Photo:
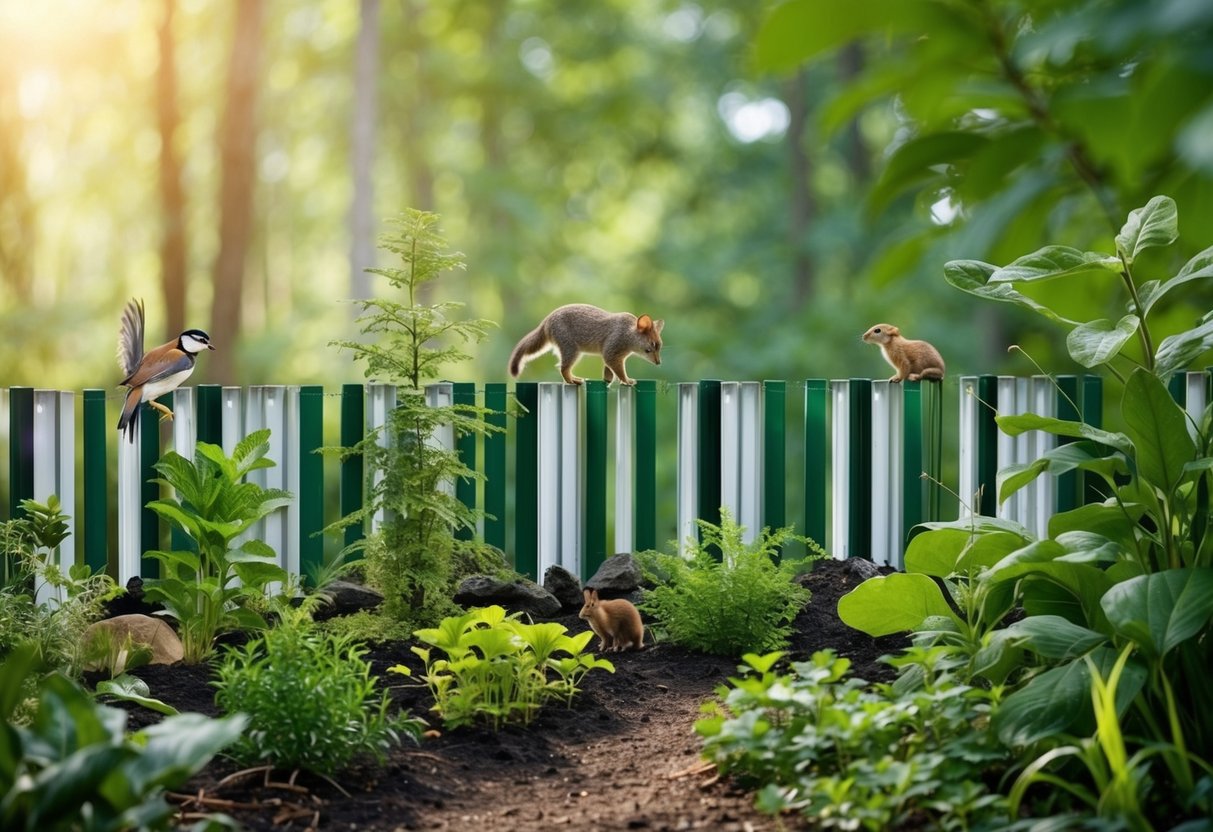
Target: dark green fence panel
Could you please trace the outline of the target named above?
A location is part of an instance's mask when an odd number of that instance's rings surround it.
[[[299,397],[299,520],[300,570],[305,577],[324,565],[324,543],[322,533],[325,523],[324,498],[325,493],[323,458],[319,451],[323,444],[323,412],[324,394],[323,387],[318,385],[300,386]]]
[[[764,486],[763,524],[770,529],[783,528],[786,524],[786,381],[768,380],[763,383],[763,454]]]
[[[198,386],[195,391],[196,411],[196,441],[222,446],[222,386],[208,384]]]
[[[903,402],[903,467],[902,471],[903,517],[902,542],[908,540],[910,530],[924,520],[924,482],[922,476],[927,469],[925,462],[930,453],[924,448],[926,437],[924,429],[924,389],[933,386],[930,382],[906,381],[901,383]]]
[[[365,436],[365,394],[362,384],[345,384],[342,388],[341,400],[340,445],[347,448],[357,445]],[[341,516],[345,517],[363,507],[365,478],[362,454],[353,454],[342,460],[340,467],[340,504]],[[356,523],[344,528],[344,545],[348,546],[361,540],[364,535],[363,523]]]
[[[634,545],[637,552],[657,549],[656,516],[657,507],[656,484],[657,433],[656,406],[657,389],[655,379],[639,380],[634,388],[635,411],[634,416],[634,479]]]
[[[515,420],[516,444],[514,567],[516,571],[533,579],[537,577],[538,561],[538,420],[537,412],[538,384],[534,382],[518,382],[515,387],[515,394],[521,410]]]
[[[144,553],[161,548],[161,526],[159,516],[147,507],[149,503],[160,498],[160,485],[153,481],[158,475],[154,467],[159,460],[161,449],[161,413],[147,402],[140,406],[140,460],[141,498],[143,506],[140,512],[141,538],[141,549]],[[142,557],[140,575],[145,578],[161,577],[160,562],[152,558]],[[170,391],[156,399],[157,403],[172,410],[174,397]]]
[[[943,382],[932,382],[922,385],[921,390],[923,425],[924,470],[928,477],[922,483],[925,503],[924,508],[924,521],[938,521],[943,519],[942,503],[945,490],[943,482]]]
[[[871,527],[871,380],[851,378],[848,387],[848,403],[850,435],[848,486],[849,521],[848,526],[848,551],[850,557],[870,557]]]
[[[591,380],[585,381],[585,462],[583,543],[585,579],[592,576],[606,559],[607,457],[608,424],[607,407],[607,386],[603,380]]]
[[[27,387],[11,387],[9,393],[9,517],[14,519],[23,516],[24,512],[20,505],[23,500],[33,498],[34,490],[33,430],[34,406],[34,389]]]
[[[1082,391],[1081,408],[1083,421],[1092,427],[1103,428],[1103,394],[1102,377],[1095,375],[1083,375],[1082,380]],[[1105,496],[1103,480],[1099,475],[1092,472],[1084,472],[1082,476],[1082,503],[1102,502]]]
[[[997,384],[997,376],[985,375],[977,377],[977,393],[979,400],[977,411],[977,481],[980,492],[978,513],[985,516],[995,516],[997,504],[997,445],[998,429],[995,420],[998,405]],[[963,499],[969,500],[974,495],[961,495]]]
[[[826,379],[810,379],[805,382],[805,412],[804,435],[805,459],[804,484],[805,506],[805,535],[821,545],[825,546],[827,527],[827,464],[830,439],[828,431],[829,383]]]
[[[488,433],[483,440],[484,454],[484,499],[485,503],[484,538],[486,543],[504,552],[506,548],[507,477],[506,428],[507,389],[504,383],[490,383],[485,385],[484,406],[489,412],[486,416],[486,423],[501,430]]]
[[[700,380],[699,384],[697,421],[698,425],[698,518],[714,525],[720,525],[721,494],[720,421],[721,385],[720,380]],[[713,555],[719,556],[719,551],[713,551]]]
[[[1186,380],[1186,373],[1179,372],[1172,375],[1167,384],[1168,390],[1174,401],[1182,407],[1186,406],[1187,395]]]
[[[471,471],[477,471],[477,461],[476,434],[469,433],[455,438],[455,448],[462,463]],[[472,509],[476,509],[476,496],[477,484],[475,479],[470,477],[459,477],[455,484],[455,496],[461,503]],[[452,401],[454,405],[475,406],[476,400],[475,384],[466,382],[452,383]],[[462,527],[456,530],[456,539],[472,540],[476,530]]]
[[[1062,375],[1054,378],[1057,385],[1056,404],[1057,418],[1066,421],[1076,421],[1080,420],[1078,378],[1073,375]],[[1058,476],[1056,480],[1056,491],[1055,510],[1060,513],[1075,509],[1079,504],[1079,479],[1077,471],[1071,471]],[[1058,436],[1056,440],[1059,446],[1073,442],[1074,438]]]
[[[108,571],[108,504],[109,492],[106,439],[108,434],[106,412],[106,391],[102,389],[85,389],[83,393],[83,517],[84,521],[82,532],[85,563],[95,573]]]

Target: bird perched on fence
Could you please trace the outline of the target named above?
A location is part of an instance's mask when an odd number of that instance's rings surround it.
[[[128,440],[133,442],[139,403],[146,402],[162,412],[164,419],[173,419],[172,410],[155,401],[157,397],[173,390],[183,383],[194,370],[197,354],[207,349],[215,349],[206,333],[196,329],[187,329],[180,334],[177,339],[158,346],[145,354],[143,350],[145,325],[143,302],[132,298],[124,309],[119,337],[118,354],[119,365],[127,377],[120,384],[129,388],[118,424],[118,431],[126,431]]]

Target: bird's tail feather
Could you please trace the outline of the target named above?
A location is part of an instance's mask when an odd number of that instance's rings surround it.
[[[133,443],[135,438],[135,432],[138,421],[138,409],[141,402],[141,390],[133,389],[128,392],[118,424],[118,430],[121,432],[125,430],[127,441]]]
[[[145,321],[144,308],[142,300],[132,298],[127,304],[123,312],[118,344],[118,361],[125,378],[129,379],[137,369],[143,357],[144,347]]]

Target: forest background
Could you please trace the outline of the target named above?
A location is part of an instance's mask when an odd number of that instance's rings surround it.
[[[1154,263],[1160,276],[1213,241],[1213,5],[1199,0],[874,0],[862,3],[645,0],[358,0],[205,2],[201,0],[6,0],[0,6],[0,364],[3,385],[111,388],[119,378],[113,355],[120,309],[131,295],[147,299],[150,344],[190,326],[206,329],[220,348],[200,362],[194,382],[337,384],[360,380],[359,368],[327,343],[353,333],[351,299],[385,291],[364,269],[379,262],[374,240],[406,205],[440,213],[449,244],[467,254],[467,273],[439,283],[435,300],[463,300],[467,314],[502,324],[451,377],[457,380],[504,381],[506,356],[517,339],[560,303],[583,302],[665,318],[666,359],[659,370],[633,360],[633,375],[664,380],[885,376],[888,368],[858,335],[882,320],[939,345],[952,373],[1036,371],[1010,344],[1020,344],[1049,372],[1078,372],[1058,332],[1038,332],[1034,317],[1010,305],[981,304],[944,282],[943,263],[961,257],[1003,264],[1048,242],[1109,250],[1125,214],[1159,192],[1176,198],[1182,239]],[[1204,280],[1155,324],[1186,328],[1213,303]],[[1067,280],[1041,289],[1088,306],[1116,293]],[[556,380],[547,358],[527,378]]]

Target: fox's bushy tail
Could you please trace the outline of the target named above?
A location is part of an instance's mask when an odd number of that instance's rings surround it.
[[[549,345],[548,339],[542,324],[521,339],[512,351],[509,361],[509,372],[512,378],[517,378],[525,365],[530,359],[546,350]]]

